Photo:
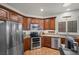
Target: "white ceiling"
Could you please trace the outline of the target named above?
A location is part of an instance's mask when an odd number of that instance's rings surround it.
[[[63,7],[63,4],[65,3],[7,3],[4,5],[7,5],[17,10],[27,16],[38,17],[44,17],[53,16],[54,14],[63,13],[61,12],[66,12],[66,9],[69,8],[72,10],[76,10],[79,9],[79,4],[77,3],[73,3],[67,7]],[[44,10],[42,13],[40,10],[42,7]]]

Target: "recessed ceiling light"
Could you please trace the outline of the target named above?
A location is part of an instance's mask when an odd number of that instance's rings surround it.
[[[66,7],[72,4],[70,3],[65,3],[64,2],[63,7]]]
[[[44,10],[44,9],[40,9],[42,13]]]
[[[72,9],[67,9],[67,11],[70,11]]]

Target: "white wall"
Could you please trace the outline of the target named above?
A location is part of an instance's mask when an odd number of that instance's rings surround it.
[[[78,20],[78,22],[77,23],[79,23],[79,10],[75,10],[75,11],[66,12],[59,14],[53,16],[56,16],[56,22],[55,26],[56,24],[56,28],[55,32],[58,33],[58,22],[65,21]],[[71,16],[71,18],[62,18],[65,16]],[[79,34],[79,26],[78,27],[78,32],[77,33],[73,33],[74,34]],[[79,24],[77,24],[78,26]],[[64,34],[66,34],[65,32]],[[72,34],[72,33],[71,33],[71,34]]]

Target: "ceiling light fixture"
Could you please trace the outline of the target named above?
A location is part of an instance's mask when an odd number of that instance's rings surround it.
[[[64,2],[63,7],[66,7],[72,4],[70,3],[65,3]]]
[[[70,11],[72,9],[67,9],[67,11]]]
[[[40,9],[42,13],[44,10],[44,9]]]

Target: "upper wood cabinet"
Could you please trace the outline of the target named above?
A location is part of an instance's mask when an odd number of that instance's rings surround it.
[[[39,19],[35,18],[31,18],[31,23],[34,24],[39,24]]]
[[[34,24],[38,24],[40,28],[40,30],[43,30],[44,28],[44,20],[43,19],[35,18],[31,18],[31,22],[29,23]]]
[[[20,15],[14,12],[10,12],[9,15],[9,20],[22,23],[23,19],[23,16]]]
[[[0,19],[5,19],[3,20],[7,19],[8,21],[9,15],[9,11],[6,10],[2,8],[0,8]]]
[[[10,20],[14,21],[18,21],[18,15],[14,12],[10,12],[10,16],[9,14]]]
[[[44,22],[44,30],[49,30],[49,19],[45,19]]]
[[[53,18],[44,19],[44,30],[55,30],[55,17],[51,17]]]
[[[19,23],[23,23],[23,16],[19,15],[18,16],[18,21]]]
[[[50,23],[49,27],[50,25],[50,30],[55,30],[55,17],[51,18],[50,17],[50,22],[49,25]]]
[[[27,30],[29,25],[29,23],[28,18],[24,17],[23,20],[22,24],[23,26],[23,30]]]

